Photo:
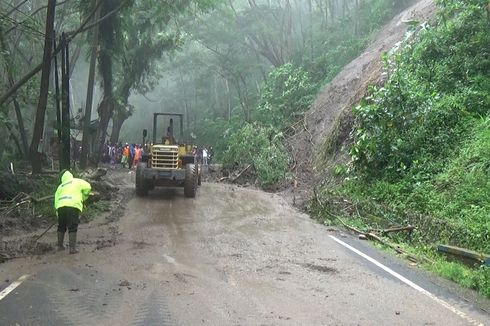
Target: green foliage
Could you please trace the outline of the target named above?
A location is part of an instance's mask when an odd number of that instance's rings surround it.
[[[227,136],[229,132],[231,123],[222,119],[218,119],[214,120],[210,119],[205,119],[195,126],[194,131],[198,135],[197,140],[198,144],[202,146],[212,146],[215,153],[215,160],[221,160],[222,154],[228,147],[227,140]],[[215,135],[221,135],[218,137]]]
[[[309,108],[316,92],[316,87],[311,81],[307,73],[300,67],[295,67],[290,62],[278,68],[273,69],[269,74],[264,86],[261,91],[261,99],[254,115],[254,120],[262,122],[264,124],[272,126],[278,129],[282,129],[287,124],[295,121],[298,117]]]
[[[460,264],[452,262],[438,261],[436,263],[428,267],[433,271],[441,276],[458,283],[464,287],[477,290],[483,295],[490,298],[490,267],[482,266],[477,269],[471,269]]]
[[[322,84],[326,84],[332,80],[342,69],[347,64],[358,56],[366,46],[368,39],[364,37],[350,36],[337,42],[333,42],[332,46],[328,48],[325,52],[319,55],[311,64],[307,64],[306,67],[312,76],[313,80]]]
[[[412,245],[429,246],[435,242],[455,245],[485,253],[490,253],[490,184],[489,180],[490,138],[490,74],[490,35],[488,31],[488,19],[485,8],[486,1],[473,0],[469,1],[447,0],[440,3],[439,24],[432,26],[425,24],[414,30],[399,52],[383,57],[388,77],[383,87],[371,88],[368,96],[354,109],[355,125],[352,135],[353,143],[350,149],[351,161],[345,173],[338,166],[332,174],[344,177],[340,185],[321,192],[322,200],[331,212],[362,218],[363,224],[377,228],[411,224],[418,227],[412,238]],[[438,263],[432,267],[436,272],[467,287],[480,290],[482,294],[489,296],[489,269],[470,270],[458,264]],[[347,208],[345,202],[351,203]]]
[[[446,24],[435,27],[425,27],[419,34],[418,42],[410,41],[400,53],[385,59],[391,76],[383,87],[372,90],[371,95],[354,110],[356,117],[355,143],[351,152],[354,166],[370,175],[380,174],[386,177],[398,178],[413,170],[418,170],[420,166],[443,158],[452,153],[471,127],[474,118],[485,114],[490,102],[490,79],[485,72],[490,70],[490,60],[487,52],[480,49],[490,48],[490,35],[487,31],[487,19],[483,9],[468,4],[463,11]]]
[[[281,142],[282,134],[277,132],[272,128],[263,127],[257,124],[247,124],[229,137],[228,142],[229,146],[228,150],[224,153],[223,160],[224,165],[230,167],[238,165],[243,166],[252,164],[257,174],[257,179],[260,185],[265,186],[271,185],[288,178],[288,157]]]
[[[331,25],[326,33],[320,33],[313,41],[314,56],[302,59],[305,68],[310,74],[313,81],[324,85],[331,81],[341,70],[344,66],[357,57],[362,51],[368,43],[371,35],[396,13],[406,7],[410,2],[410,0],[401,0],[397,1],[385,0],[368,0],[360,2],[358,12],[353,15],[349,15]]]

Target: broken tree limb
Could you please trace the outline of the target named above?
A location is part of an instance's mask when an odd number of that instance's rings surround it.
[[[307,127],[306,116],[306,114],[305,114],[302,120],[303,120],[303,124],[304,130],[308,133],[309,137],[309,139],[308,139],[311,144],[314,145],[313,142],[313,137],[311,133]]]
[[[398,232],[403,231],[407,231],[411,232],[417,228],[415,226],[407,225],[409,226],[401,227],[395,227],[382,230],[381,232],[386,234],[387,233]]]
[[[251,164],[249,164],[249,165],[240,172],[239,172],[237,176],[232,179],[231,181],[234,182],[245,172],[251,167]]]
[[[54,195],[49,195],[47,196],[46,196],[38,198],[31,197],[32,199],[32,201],[37,202],[35,203],[50,199],[53,199],[54,197]]]
[[[456,256],[464,259],[468,259],[478,263],[483,264],[490,267],[490,255],[482,254],[472,250],[467,249],[454,246],[446,245],[439,244],[437,247],[437,251]]]
[[[315,199],[318,203],[324,210],[327,214],[336,219],[346,228],[354,232],[367,238],[368,239],[376,241],[381,244],[385,246],[390,248],[399,254],[403,255],[407,259],[415,263],[417,263],[421,260],[425,262],[432,263],[429,259],[423,257],[420,259],[408,253],[402,249],[398,246],[390,243],[384,240],[373,232],[364,232],[348,224],[341,218],[325,209],[325,207],[318,196],[315,188],[314,190]]]
[[[54,222],[38,236],[36,237],[35,235],[34,240],[35,241],[37,241],[42,237],[56,224],[57,224],[57,220],[56,222]]]

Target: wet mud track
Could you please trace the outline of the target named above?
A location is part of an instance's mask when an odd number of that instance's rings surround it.
[[[26,280],[0,301],[0,324],[41,325],[350,325],[456,325],[489,324],[489,317],[484,311],[464,302],[405,265],[370,248],[364,243],[318,224],[289,206],[284,199],[274,194],[222,184],[204,183],[195,199],[184,198],[181,190],[154,190],[148,197],[132,199],[127,205],[123,217],[109,227],[116,230],[113,245],[97,249],[85,245],[79,255],[69,255],[65,252],[0,265],[0,281],[7,280],[0,290],[22,275],[29,274]],[[435,294],[467,317],[463,318],[426,295],[422,294],[333,240],[331,235],[365,252]],[[81,230],[83,242],[90,243],[105,232],[103,228],[93,227]]]

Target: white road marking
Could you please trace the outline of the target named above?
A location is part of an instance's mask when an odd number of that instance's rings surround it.
[[[4,299],[7,295],[20,285],[21,283],[27,279],[29,275],[28,276],[27,274],[22,276],[17,280],[15,281],[2,291],[0,293],[0,300]]]
[[[337,238],[335,236],[329,235],[333,240],[367,260],[385,271],[398,279],[409,286],[418,291],[422,293],[441,305],[451,311],[471,324],[479,326],[484,326],[484,324],[477,321],[454,307],[445,301],[439,298],[433,294],[394,271],[376,260],[353,247]]]

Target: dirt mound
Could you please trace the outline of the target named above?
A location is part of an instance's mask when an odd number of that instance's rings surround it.
[[[56,225],[52,225],[55,221],[53,205],[53,193],[56,188],[56,176],[31,176],[31,184],[24,185],[17,175],[12,181],[8,189],[12,190],[11,200],[0,200],[0,262],[14,258],[35,255],[40,255],[54,250],[52,234],[56,232]],[[79,176],[89,181],[97,194],[97,198],[90,203],[80,218],[82,224],[98,219],[102,220],[101,225],[117,221],[124,213],[125,204],[132,198],[134,190],[132,186],[128,186],[127,170],[116,170],[99,169],[82,172]],[[49,191],[50,195],[36,199],[25,191],[37,191],[43,187]],[[97,239],[96,249],[113,245],[114,241],[111,237],[108,241],[104,239]],[[78,241],[83,245],[83,241]],[[47,230],[51,231],[45,234]]]
[[[41,194],[45,192],[45,189],[54,183],[56,179],[55,175],[46,174],[42,175],[33,175],[29,173],[23,173],[13,174],[4,172],[0,172],[0,200],[4,201],[13,199],[17,195],[21,192],[28,193],[36,193]]]
[[[44,254],[48,252],[54,251],[54,245],[49,243],[37,242],[35,237],[31,237],[29,238],[21,238],[13,240],[4,241],[0,241],[0,263],[10,259],[21,257],[28,255],[39,255]]]
[[[311,108],[305,115],[303,130],[298,133],[287,142],[295,163],[294,167],[295,179],[293,188],[282,193],[296,205],[303,206],[306,200],[311,198],[313,187],[321,182],[321,172],[315,170],[315,159],[320,153],[326,139],[337,148],[347,139],[351,129],[353,120],[351,109],[366,93],[368,86],[382,83],[382,66],[380,58],[383,53],[387,52],[402,40],[407,30],[407,26],[404,22],[416,20],[421,22],[426,21],[434,17],[436,8],[432,0],[421,0],[392,19],[377,35],[374,41],[361,55],[346,66],[318,95]],[[331,159],[336,159],[334,154]]]

